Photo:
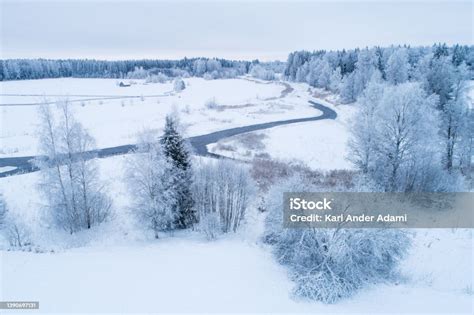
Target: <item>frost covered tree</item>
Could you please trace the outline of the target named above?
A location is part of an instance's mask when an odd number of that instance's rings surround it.
[[[339,93],[340,91],[341,84],[342,80],[342,76],[340,67],[337,67],[332,73],[330,77],[330,81],[329,86],[330,91],[334,92],[335,93]]]
[[[428,157],[437,156],[432,146],[426,146],[430,140],[435,144],[437,120],[432,114],[436,105],[436,99],[427,96],[418,84],[408,83],[393,87],[386,87],[382,97],[377,115],[376,132],[377,137],[375,151],[377,155],[375,171],[379,183],[384,182],[384,187],[391,191],[407,190],[412,183],[405,181],[410,177],[408,171],[413,171],[413,165]]]
[[[455,73],[456,69],[453,65],[448,57],[434,57],[429,60],[429,64],[425,74],[428,93],[436,93],[439,97],[439,106],[441,107],[449,101],[451,97],[452,91],[452,87],[455,80]]]
[[[377,68],[377,58],[373,49],[364,49],[359,52],[357,61],[355,65],[354,76],[354,91],[356,97],[361,94],[372,77],[375,70],[379,70]]]
[[[222,68],[222,66],[220,61],[215,59],[209,59],[208,61],[207,59],[206,66],[207,72],[211,73],[214,72],[219,72]]]
[[[207,71],[206,62],[204,59],[198,59],[194,61],[193,68],[194,73],[198,76],[201,76]]]
[[[155,238],[159,238],[159,231],[166,231],[174,229],[177,218],[177,214],[175,211],[177,201],[175,185],[176,181],[172,176],[172,169],[173,165],[165,157],[157,136],[149,132],[141,135],[137,149],[133,155],[128,159],[126,171],[128,185],[132,198],[132,208],[141,223],[151,229],[154,233]]]
[[[441,108],[441,115],[442,119],[440,128],[442,137],[445,143],[444,163],[447,170],[451,170],[455,162],[462,153],[462,149],[473,145],[469,141],[469,121],[470,117],[469,102],[467,94],[469,89],[468,85],[469,73],[465,64],[461,64],[456,70],[453,76],[453,82],[451,89],[450,98]]]
[[[325,89],[329,89],[331,81],[331,76],[333,71],[330,64],[329,63],[326,59],[327,58],[323,58],[319,68],[319,74],[317,84],[318,82],[318,87],[320,87]]]
[[[397,267],[400,260],[404,258],[411,243],[408,234],[402,229],[346,229],[342,228],[328,229],[305,228],[297,229],[284,228],[281,203],[282,192],[321,191],[321,188],[300,177],[293,177],[272,187],[268,194],[265,208],[269,211],[265,222],[264,241],[272,247],[272,251],[278,262],[288,269],[290,278],[294,283],[293,293],[298,297],[306,299],[321,301],[325,303],[334,303],[351,296],[359,290],[371,284],[398,280]]]
[[[185,89],[185,83],[183,79],[181,78],[176,78],[174,81],[174,91],[176,92],[180,92]]]
[[[434,93],[439,96],[439,102],[438,107],[441,117],[440,130],[445,146],[443,157],[443,161],[446,169],[450,171],[453,167],[456,156],[459,156],[460,144],[462,140],[461,135],[466,133],[465,129],[469,127],[467,120],[469,116],[468,112],[467,89],[467,81],[469,77],[469,72],[465,64],[461,64],[459,67],[455,67],[449,58],[440,53],[440,57],[431,59],[429,70],[427,69],[425,85],[429,93]]]
[[[350,158],[363,172],[367,172],[372,179],[385,191],[443,191],[449,189],[451,183],[442,171],[439,161],[439,139],[437,135],[439,120],[436,110],[436,97],[428,97],[418,83],[404,83],[394,86],[387,86],[383,88],[383,92],[369,85],[369,89],[362,98],[363,103],[375,104],[370,123],[356,120],[352,129],[352,137],[350,141],[351,154]],[[367,115],[362,107],[363,117]]]
[[[0,191],[0,230],[1,230],[5,227],[7,211],[7,207],[2,194]]]
[[[176,204],[173,211],[177,213],[176,220],[176,227],[181,228],[186,228],[192,226],[196,221],[196,216],[193,208],[194,202],[191,191],[192,181],[192,166],[188,146],[181,134],[178,119],[175,115],[167,115],[164,130],[160,142],[163,150],[163,154],[172,166],[169,170],[169,177],[174,179],[173,187],[175,188]]]
[[[58,226],[72,233],[84,229],[88,229],[106,220],[110,213],[111,203],[105,192],[105,186],[100,180],[97,165],[93,159],[94,155],[91,151],[95,146],[94,140],[74,117],[68,102],[59,102],[56,113],[52,111],[50,105],[43,105],[39,112],[40,117],[39,146],[42,156],[35,161],[37,165],[41,170],[41,178],[39,187],[44,195],[51,218]]]
[[[204,232],[210,239],[214,238],[221,233],[235,232],[240,225],[250,204],[254,190],[254,184],[247,169],[243,166],[239,165],[232,161],[223,160],[219,160],[215,162],[203,163],[196,169],[194,178],[193,191],[194,198],[196,202],[195,206],[199,221],[200,230]]]
[[[344,103],[351,103],[355,101],[356,101],[358,94],[356,86],[356,82],[355,74],[353,73],[347,74],[349,75],[344,76],[341,82],[340,89],[340,95]]]
[[[398,48],[391,54],[388,60],[385,71],[386,79],[389,83],[394,84],[394,85],[406,82],[408,78],[410,70],[410,66],[408,60],[408,54],[406,48]]]

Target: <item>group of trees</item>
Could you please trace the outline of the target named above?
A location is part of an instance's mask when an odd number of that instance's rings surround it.
[[[354,119],[350,144],[351,151],[349,157],[360,170],[386,191],[439,190],[458,189],[456,171],[470,177],[471,167],[473,129],[472,123],[473,119],[467,96],[468,90],[468,80],[474,76],[474,47],[457,45],[449,47],[444,44],[439,44],[432,47],[395,47],[332,51],[319,51],[311,53],[304,51],[290,53],[284,75],[289,79],[301,82],[306,82],[312,86],[329,90],[339,95],[343,102],[351,102],[358,101],[361,111]]]
[[[253,186],[252,180],[245,167],[234,162],[226,161],[192,164],[189,145],[183,137],[178,117],[174,114],[166,117],[165,127],[161,136],[149,131],[140,135],[136,150],[127,159],[124,179],[129,189],[132,211],[143,229],[152,230],[156,239],[160,232],[196,227],[211,240],[221,233],[235,232],[243,221],[246,210],[252,198]],[[41,106],[40,114],[39,147],[42,155],[34,161],[40,171],[39,188],[43,196],[48,222],[72,234],[80,231],[89,229],[111,219],[112,203],[106,188],[107,183],[101,180],[97,165],[96,152],[93,139],[75,118],[69,102],[65,101],[57,104],[57,108],[47,105]],[[0,230],[5,230],[12,246],[22,246],[28,244],[28,229],[24,224],[20,224],[17,217],[10,216],[3,198],[0,195]]]
[[[240,61],[212,58],[186,58],[179,60],[133,60],[111,61],[87,59],[66,59],[62,60],[38,59],[12,59],[0,60],[0,81],[67,77],[86,78],[114,78],[145,79],[149,82],[164,82],[171,78],[197,76],[208,79],[233,78],[248,74],[264,80],[275,80],[275,73],[282,73],[286,64],[278,61],[261,63],[257,60],[251,61]]]
[[[407,50],[403,48],[394,51],[388,60],[384,79],[376,69],[358,97],[360,111],[352,124],[349,157],[359,169],[385,191],[436,191],[459,190],[463,177],[471,177],[471,165],[473,130],[473,113],[469,106],[468,94],[469,67],[464,61],[454,55],[438,52],[445,46],[439,46],[431,53],[420,57],[415,70],[409,67]]]
[[[472,76],[474,64],[474,47],[437,45],[433,47],[396,47],[330,52],[320,51],[312,53],[303,51],[290,54],[284,76],[291,80],[308,83],[312,86],[329,90],[339,95],[344,102],[358,102],[359,109],[350,127],[349,158],[358,168],[351,190],[355,191],[422,192],[447,191],[463,191],[463,179],[471,175],[472,140],[473,136],[473,116],[467,100],[467,82]],[[294,191],[324,191],[328,187],[322,187],[302,176],[294,176],[271,187],[264,206],[269,212],[266,220],[264,240],[272,246],[276,259],[289,270],[289,274],[295,285],[293,293],[297,296],[332,303],[352,294],[366,284],[394,279],[398,262],[406,254],[411,238],[401,229],[313,229],[282,229],[281,205],[279,201],[283,192]],[[331,187],[331,190],[347,190],[347,187]]]
[[[192,178],[192,172],[189,151],[184,140],[179,133],[177,119],[172,116],[167,116],[164,132],[161,139],[156,135],[149,132],[142,135],[135,154],[129,158],[126,179],[131,192],[133,208],[140,220],[154,232],[155,238],[158,238],[160,231],[169,231],[178,228],[187,228],[197,222],[194,206],[194,200],[191,194]]]
[[[361,108],[359,114],[354,119],[351,130],[352,136],[349,143],[350,150],[349,157],[363,174],[368,175],[383,191],[443,191],[460,188],[456,185],[455,176],[451,176],[447,167],[442,162],[444,155],[442,149],[444,140],[440,134],[440,128],[445,129],[437,111],[438,101],[435,95],[428,96],[419,83],[408,82],[397,85],[386,86],[382,83],[370,82],[366,89],[359,99]],[[465,136],[463,141],[471,137],[464,128]],[[459,146],[460,152],[467,147]]]
[[[247,169],[240,166],[231,161],[225,160],[220,160],[213,162],[203,163],[196,171],[194,176],[193,195],[196,202],[196,210],[198,215],[199,227],[210,239],[215,238],[218,233],[222,233],[235,232],[238,228],[243,220],[248,206],[251,202],[254,190],[254,185]]]
[[[244,218],[245,212],[251,200],[253,184],[250,176],[244,167],[234,162],[226,161],[192,164],[189,145],[182,135],[182,131],[176,114],[167,115],[162,136],[148,131],[140,135],[136,150],[126,160],[124,180],[129,188],[131,209],[143,228],[152,231],[157,239],[160,232],[196,227],[211,240],[221,233],[235,232]],[[40,171],[39,189],[43,197],[47,222],[72,234],[98,225],[112,218],[112,202],[107,189],[107,183],[101,180],[97,162],[94,140],[75,118],[69,102],[65,101],[55,105],[43,105],[40,109],[39,147],[41,154],[34,162]],[[12,246],[22,246],[28,243],[28,229],[14,216],[10,216],[3,198],[0,195],[0,230],[5,230]]]
[[[305,82],[315,87],[324,88],[340,94],[343,101],[352,103],[362,93],[372,76],[379,76],[390,84],[397,84],[409,81],[422,81],[429,76],[428,72],[434,67],[431,60],[446,60],[455,68],[462,66],[467,67],[470,71],[474,71],[474,47],[456,45],[448,48],[444,43],[430,47],[378,47],[352,50],[332,51],[318,51],[314,52],[298,51],[291,53],[288,58],[284,76],[291,81]]]
[[[103,222],[110,215],[111,202],[99,177],[96,163],[93,158],[95,145],[94,140],[74,117],[69,103],[65,101],[58,104],[58,110],[53,112],[50,106],[44,104],[40,110],[40,116],[39,147],[42,154],[34,163],[42,170],[42,174],[39,186],[45,198],[52,221],[72,233],[85,229],[89,229],[94,226]]]
[[[134,155],[130,158],[126,177],[131,191],[133,208],[142,222],[154,231],[154,236],[158,238],[159,232],[196,226],[202,232],[211,240],[221,233],[235,232],[244,218],[245,212],[251,200],[253,183],[246,169],[234,162],[226,161],[209,162],[192,165],[188,146],[181,134],[178,119],[174,114],[166,117],[164,132],[161,138],[149,132],[142,135],[137,150]]]
[[[259,64],[254,64],[256,65],[253,65],[250,71],[250,75],[255,78],[263,80],[272,81],[276,79],[275,73],[272,69],[268,69],[263,66]]]
[[[205,77],[210,79],[234,77],[248,73],[252,62],[245,61],[238,61],[222,59],[196,58],[185,58],[180,60],[133,60],[111,61],[87,59],[69,59],[61,60],[39,59],[14,59],[0,60],[0,81],[66,77],[89,78],[125,78],[129,76],[133,78],[145,78],[150,75],[158,75],[160,73],[169,77],[188,76],[192,76]]]

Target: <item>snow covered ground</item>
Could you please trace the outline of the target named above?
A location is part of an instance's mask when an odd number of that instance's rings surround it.
[[[291,296],[292,285],[284,268],[274,261],[269,248],[259,242],[265,214],[255,211],[249,213],[245,227],[239,233],[210,242],[194,232],[176,233],[156,240],[136,227],[129,205],[123,170],[127,156],[117,156],[98,160],[102,177],[109,183],[115,211],[112,221],[90,231],[72,236],[49,227],[41,210],[41,196],[36,193],[37,173],[14,176],[0,179],[0,187],[10,208],[31,230],[32,252],[0,251],[0,300],[29,300],[40,301],[41,312],[48,313],[85,312],[149,312],[246,313],[250,312],[291,313],[385,313],[388,308],[395,313],[471,313],[473,304],[473,231],[457,230],[417,230],[409,257],[401,264],[403,280],[396,284],[385,284],[369,287],[351,298],[334,305],[295,300]]]
[[[264,214],[254,210],[248,215],[246,225],[239,233],[210,242],[194,232],[176,233],[157,240],[137,227],[130,205],[123,171],[127,156],[116,156],[98,160],[102,178],[106,183],[113,201],[114,214],[112,220],[90,231],[69,235],[50,226],[45,213],[41,210],[43,201],[37,190],[39,173],[0,178],[0,188],[10,209],[29,232],[32,252],[0,250],[0,300],[27,300],[40,301],[40,310],[28,313],[168,312],[239,313],[386,313],[388,308],[391,313],[473,313],[473,259],[474,247],[472,231],[432,230],[418,230],[414,236],[414,244],[408,257],[401,265],[402,281],[396,284],[383,284],[367,288],[351,298],[332,305],[293,299],[291,295],[292,284],[284,268],[277,264],[268,247],[260,243]],[[310,94],[306,84],[291,84],[294,90],[280,99],[284,86],[276,83],[267,84],[252,82],[244,79],[207,81],[202,79],[184,79],[188,87],[181,93],[171,93],[171,84],[137,84],[127,88],[116,87],[116,80],[100,79],[59,79],[0,83],[1,94],[40,94],[69,96],[79,119],[97,140],[98,148],[135,142],[136,133],[147,127],[161,129],[166,114],[176,108],[187,127],[187,135],[198,135],[212,131],[268,121],[312,116],[320,114],[307,103]],[[335,107],[321,101],[335,110],[339,116],[334,121],[326,120],[278,127],[256,133],[264,136],[249,139],[260,139],[264,147],[245,149],[238,138],[226,140],[222,144],[236,147],[235,152],[219,149],[219,154],[233,154],[239,158],[248,158],[247,151],[252,155],[266,153],[276,158],[287,160],[301,160],[312,167],[325,170],[351,167],[346,160],[347,123],[355,116],[353,107],[340,105]],[[36,105],[21,106],[1,106],[0,157],[36,154]],[[1,95],[0,104],[38,102],[42,96],[7,96]],[[205,103],[214,97],[221,108],[207,109]],[[0,239],[0,248],[6,248],[6,240]],[[131,98],[110,99],[109,96],[120,97],[135,96]],[[86,101],[92,96],[101,100]]]
[[[38,254],[21,252],[2,252],[2,300],[22,299],[40,301],[41,312],[100,312],[227,313],[265,312],[270,313],[333,313],[346,312],[366,314],[371,313],[385,313],[388,308],[393,313],[461,313],[472,314],[472,280],[465,276],[472,270],[472,240],[461,231],[454,233],[450,231],[421,231],[417,246],[410,258],[412,265],[406,267],[404,271],[410,277],[404,282],[397,285],[381,285],[368,288],[352,298],[335,305],[293,300],[289,295],[292,285],[282,267],[275,263],[268,250],[259,245],[236,238],[223,239],[213,242],[202,241],[190,235],[164,239],[155,242],[120,246],[94,247],[74,249],[62,252]]]
[[[45,100],[54,101],[67,98],[72,102],[76,116],[96,140],[98,148],[134,143],[136,134],[146,129],[162,129],[165,115],[173,111],[178,111],[188,136],[197,135],[228,128],[284,119],[307,117],[319,113],[306,102],[309,97],[306,84],[293,84],[294,90],[290,93],[281,97],[286,87],[276,82],[269,84],[253,80],[242,79],[206,80],[199,78],[184,79],[187,88],[179,93],[172,92],[172,84],[149,83],[138,80],[129,87],[118,87],[116,79],[82,79],[63,78],[57,79],[14,81],[0,82],[0,157],[33,155],[37,153],[35,134],[37,130],[37,105],[21,106],[17,104],[41,103]],[[212,109],[206,108],[206,102],[213,99],[218,105]]]
[[[237,159],[249,160],[256,156],[266,155],[280,160],[289,162],[300,161],[315,169],[327,170],[336,169],[350,169],[354,166],[347,160],[347,143],[349,135],[349,121],[355,118],[356,109],[352,106],[346,105],[335,106],[321,99],[317,99],[318,102],[335,110],[338,115],[336,120],[325,120],[295,124],[277,127],[266,130],[254,132],[225,139],[217,143],[208,146],[210,152]]]

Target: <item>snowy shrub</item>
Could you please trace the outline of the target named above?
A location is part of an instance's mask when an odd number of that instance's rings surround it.
[[[27,226],[19,220],[19,219],[9,212],[6,216],[5,220],[5,224],[4,228],[7,239],[11,247],[19,248],[31,245],[31,234]]]
[[[145,82],[148,83],[166,83],[169,79],[169,77],[162,73],[160,73],[156,75],[148,75],[146,78]]]
[[[203,76],[204,79],[207,80],[211,80],[216,79],[216,73],[210,73],[206,72]]]
[[[207,239],[211,240],[215,239],[218,235],[218,234],[222,233],[221,230],[219,214],[215,212],[204,212],[200,218],[199,225],[199,229],[207,238]]]
[[[180,69],[176,69],[175,68],[171,69],[171,75],[174,77],[189,78],[190,76],[189,72],[185,70]]]
[[[219,104],[217,102],[215,98],[211,98],[213,99],[209,99],[205,104],[205,107],[209,109],[217,109],[219,108]]]
[[[282,193],[288,191],[317,191],[317,187],[312,187],[299,177],[293,177],[284,184],[274,186],[269,193],[265,207],[269,212],[266,221],[264,241],[272,246],[274,254],[280,264],[286,266],[295,285],[293,293],[296,297],[321,301],[325,303],[334,303],[341,299],[351,296],[358,290],[369,284],[397,279],[397,263],[404,257],[409,247],[410,239],[405,231],[398,229],[317,229],[313,228],[291,229],[283,228],[281,200]]]
[[[236,137],[237,141],[241,144],[243,148],[245,148],[253,150],[260,151],[265,149],[265,143],[262,141],[267,138],[267,135],[263,133],[249,132],[250,133],[245,133]]]
[[[250,72],[251,76],[262,80],[266,80],[270,81],[275,80],[275,74],[272,70],[268,70],[263,67],[260,65],[256,65],[254,66],[253,66]]]
[[[198,215],[200,230],[205,233],[208,237],[213,238],[218,234],[222,233],[235,232],[238,228],[243,220],[254,190],[254,185],[246,168],[239,165],[234,162],[225,160],[220,160],[214,163],[202,164],[196,169],[194,178],[193,193],[195,201],[195,206]]]
[[[176,92],[180,92],[185,89],[185,82],[180,78],[176,78],[174,81],[174,91]]]
[[[0,230],[5,236],[11,247],[20,248],[31,244],[30,233],[27,227],[21,222],[19,218],[9,211],[1,193],[0,194]]]
[[[256,155],[252,161],[251,176],[257,181],[259,188],[265,191],[273,184],[294,176],[297,174],[306,178],[311,178],[315,180],[320,180],[323,176],[323,174],[317,171],[311,169],[302,163],[296,162],[287,163],[289,162],[273,159],[256,157]]]

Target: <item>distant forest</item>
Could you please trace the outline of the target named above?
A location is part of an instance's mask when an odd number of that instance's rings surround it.
[[[448,93],[455,77],[462,76],[463,80],[474,79],[474,46],[436,44],[432,46],[421,46],[417,47],[403,46],[377,47],[351,50],[331,51],[296,51],[289,55],[283,77],[290,81],[307,83],[311,86],[328,90],[340,95],[342,101],[347,103],[354,102],[364,90],[371,79],[378,76],[381,80],[394,85],[409,81],[415,81],[422,82],[425,87],[431,85],[431,89],[427,88],[427,92],[440,94],[441,89]]]
[[[252,62],[246,61],[237,61],[222,59],[192,58],[186,58],[179,60],[129,60],[111,61],[87,59],[66,59],[62,60],[38,59],[16,59],[0,60],[0,81],[67,77],[86,78],[126,78],[129,74],[137,70],[144,70],[151,74],[163,74],[170,77],[183,76],[203,76],[208,73],[212,78],[225,77],[233,77],[248,73]],[[258,63],[257,60],[252,63]]]
[[[208,79],[231,78],[247,74],[266,80],[272,80],[276,78],[275,73],[281,73],[284,78],[291,81],[306,82],[312,86],[324,88],[340,93],[340,80],[345,79],[345,85],[352,85],[353,71],[364,63],[373,64],[385,79],[389,60],[395,52],[401,59],[406,58],[409,66],[408,79],[415,77],[423,64],[433,57],[437,60],[441,57],[449,59],[455,67],[465,65],[471,74],[474,73],[474,46],[459,45],[449,46],[445,44],[436,44],[432,46],[421,46],[417,47],[403,46],[378,47],[359,49],[331,51],[322,50],[314,51],[297,51],[290,53],[286,62],[274,61],[275,62],[242,61],[212,58],[186,58],[178,60],[126,60],[112,61],[89,59],[12,59],[0,60],[0,81],[67,77],[84,78],[114,78],[149,79],[161,81],[166,78],[173,77],[185,77],[194,76]],[[355,91],[354,95],[346,95],[346,99],[353,101],[360,91]]]

